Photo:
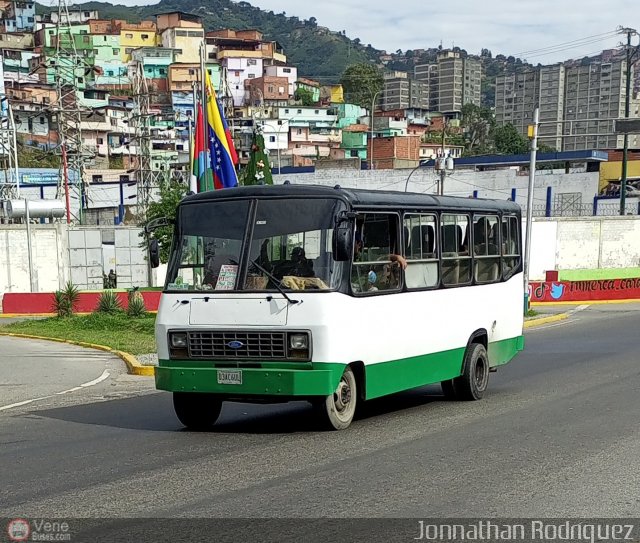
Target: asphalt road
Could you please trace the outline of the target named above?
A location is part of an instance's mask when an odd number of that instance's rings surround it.
[[[149,379],[116,377],[78,392],[0,412],[0,516],[149,517],[640,517],[640,472],[636,467],[640,452],[640,362],[638,342],[640,307],[632,305],[590,307],[564,322],[527,331],[525,353],[490,378],[489,394],[479,403],[445,402],[438,387],[427,387],[372,402],[363,416],[344,432],[318,432],[304,402],[269,407],[227,403],[214,433],[185,432],[173,414],[170,394],[153,392]],[[78,383],[100,373],[100,363],[93,363]],[[41,393],[72,384],[67,375],[64,380]],[[51,360],[47,381],[55,379]],[[115,390],[112,399],[104,390]]]

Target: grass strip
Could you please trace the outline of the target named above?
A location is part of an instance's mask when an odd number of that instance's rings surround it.
[[[132,318],[121,312],[111,314],[95,313],[84,316],[75,316],[64,318],[53,317],[49,318],[19,321],[2,327],[2,331],[14,333],[20,333],[103,345],[121,351],[136,355],[156,352],[154,332],[156,314],[147,314],[138,318]]]

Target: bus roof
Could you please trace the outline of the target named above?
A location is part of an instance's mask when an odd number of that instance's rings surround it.
[[[385,191],[347,188],[316,185],[300,185],[287,184],[267,186],[263,185],[247,186],[205,192],[189,196],[184,199],[182,203],[190,203],[242,198],[276,198],[299,197],[325,198],[338,197],[350,203],[353,207],[398,208],[426,208],[460,210],[477,210],[510,212],[519,214],[521,210],[520,206],[514,202],[506,200],[485,199],[449,196],[440,196],[427,194],[395,191]]]

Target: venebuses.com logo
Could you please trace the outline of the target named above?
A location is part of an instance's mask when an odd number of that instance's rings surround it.
[[[46,541],[67,542],[71,540],[71,533],[69,523],[65,521],[53,521],[42,519],[35,519],[29,520],[22,518],[10,519],[7,524],[6,531],[10,542],[39,541]]]
[[[7,533],[10,541],[20,542],[27,541],[31,532],[30,525],[28,521],[24,519],[19,518],[9,521],[7,528]]]

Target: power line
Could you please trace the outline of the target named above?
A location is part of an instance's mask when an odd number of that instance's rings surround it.
[[[583,42],[591,43],[591,40],[600,41],[619,35],[619,31],[617,30],[576,39],[554,45],[536,49],[520,52],[513,55],[519,57],[526,56],[547,51],[551,49],[557,49],[565,47],[572,48]]]

